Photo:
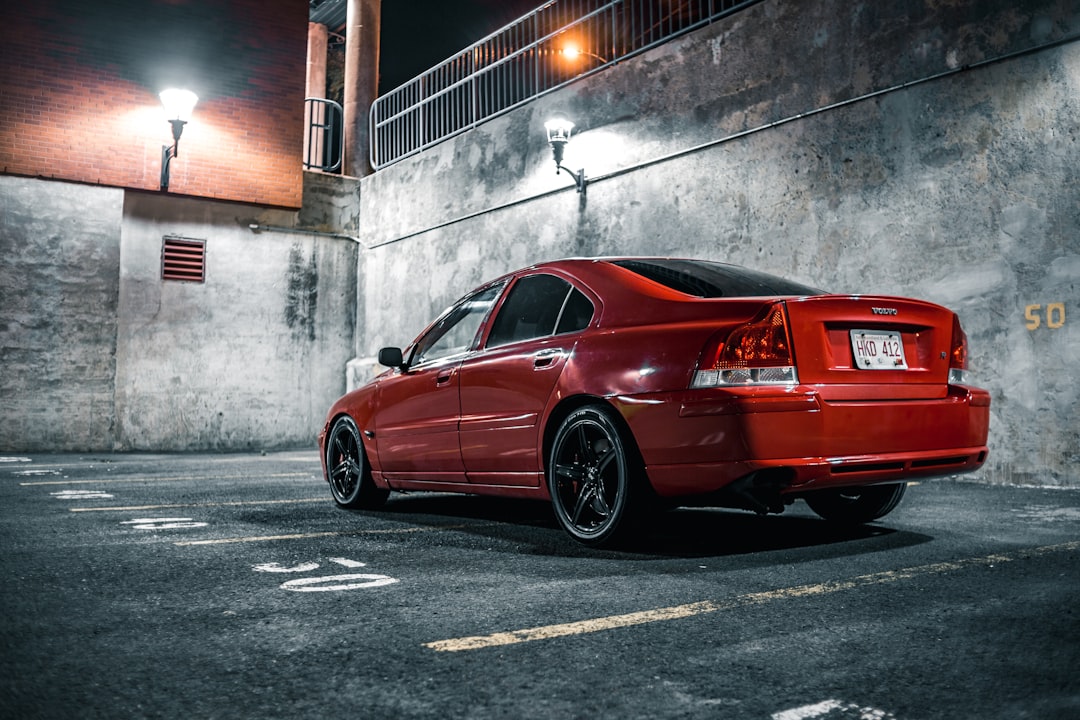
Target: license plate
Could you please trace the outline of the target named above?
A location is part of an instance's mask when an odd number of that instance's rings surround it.
[[[901,333],[895,332],[889,332],[854,329],[849,332],[856,365],[859,369],[876,370],[904,370],[909,369],[904,355]]]

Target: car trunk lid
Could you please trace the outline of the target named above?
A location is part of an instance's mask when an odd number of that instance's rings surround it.
[[[954,327],[959,330],[953,312],[936,304],[910,299],[882,296],[847,296],[825,295],[786,300],[795,362],[800,383],[817,386],[825,400],[918,399],[945,397],[954,351]]]

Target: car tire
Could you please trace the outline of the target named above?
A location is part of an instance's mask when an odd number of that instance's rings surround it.
[[[847,524],[863,524],[885,516],[897,506],[904,495],[907,486],[905,482],[856,488],[846,488],[819,491],[806,495],[805,499],[810,508],[821,517],[832,522]]]
[[[552,443],[547,470],[548,488],[557,520],[565,531],[578,541],[589,546],[611,545],[626,539],[637,525],[642,497],[640,464],[634,447],[610,412],[601,406],[586,406],[574,411],[561,422]]]
[[[333,498],[338,505],[345,508],[373,509],[383,505],[390,492],[376,486],[372,478],[358,427],[351,417],[343,416],[334,422],[325,442],[325,458],[326,478],[330,486]]]

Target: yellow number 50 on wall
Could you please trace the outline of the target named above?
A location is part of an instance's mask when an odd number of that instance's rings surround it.
[[[1047,328],[1054,329],[1062,327],[1065,323],[1066,317],[1064,303],[1047,303],[1045,311],[1045,323]],[[1026,326],[1029,331],[1039,328],[1042,324],[1043,317],[1041,304],[1026,305],[1025,312]]]

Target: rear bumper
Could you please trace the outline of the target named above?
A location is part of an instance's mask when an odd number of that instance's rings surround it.
[[[785,477],[785,493],[798,493],[821,488],[862,485],[968,472],[982,466],[987,456],[990,396],[982,389],[965,386],[949,386],[946,396],[934,399],[825,401],[813,387],[801,386],[791,389],[755,388],[720,391],[697,391],[649,396],[618,397],[611,399],[631,428],[657,494],[668,498],[717,492],[733,481],[757,471],[771,470],[774,477]]]

